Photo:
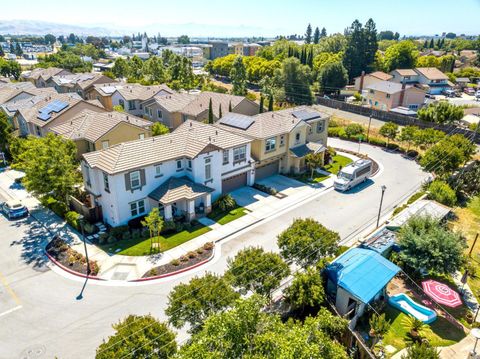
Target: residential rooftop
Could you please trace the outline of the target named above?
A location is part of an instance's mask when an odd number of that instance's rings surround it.
[[[155,96],[161,92],[167,94],[171,94],[175,92],[165,84],[159,85],[154,85],[146,86],[138,84],[117,83],[113,82],[111,83],[99,84],[95,84],[94,87],[98,92],[104,96],[110,96],[117,92],[122,95],[123,98],[128,101],[131,100],[137,100],[144,101],[150,98]]]

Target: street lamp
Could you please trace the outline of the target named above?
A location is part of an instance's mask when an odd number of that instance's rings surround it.
[[[475,344],[472,352],[470,352],[470,356],[471,358],[475,358],[476,356],[476,349],[477,343],[480,338],[480,329],[478,328],[473,328],[470,333],[475,339]]]
[[[87,249],[85,236],[84,231],[84,216],[80,214],[78,218],[78,219],[81,229],[82,241],[83,239],[85,253],[87,265],[87,276],[91,273],[89,261]]]
[[[380,218],[382,207],[384,195],[385,191],[387,187],[384,185],[382,185],[381,188],[382,191],[378,214],[376,228],[380,227],[379,226]]]

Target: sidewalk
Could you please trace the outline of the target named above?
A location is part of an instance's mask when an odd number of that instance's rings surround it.
[[[202,219],[203,224],[208,225],[212,230],[187,242],[160,254],[148,256],[128,256],[109,254],[87,241],[87,250],[90,259],[97,261],[100,267],[99,277],[109,280],[131,280],[139,278],[150,269],[167,263],[197,249],[208,242],[218,242],[263,220],[302,202],[311,200],[313,196],[323,192],[332,187],[335,176],[332,176],[316,186],[303,185],[296,188],[288,188],[281,192],[287,197],[281,198],[273,196],[262,197],[244,207],[250,211],[245,215],[224,225],[220,225],[206,218]],[[41,246],[46,246],[54,235],[59,235],[68,242],[71,248],[83,254],[84,246],[80,234],[49,209],[43,207],[36,198],[32,196],[25,190],[14,184],[14,180],[22,175],[19,171],[9,170],[0,173],[0,194],[5,197],[21,200],[29,209],[33,218],[47,228],[52,235],[44,240]]]

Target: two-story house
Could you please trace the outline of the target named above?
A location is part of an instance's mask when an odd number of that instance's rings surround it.
[[[267,112],[253,116],[248,116],[231,113],[227,114],[214,125],[217,127],[252,139],[252,156],[256,162],[255,167],[255,179],[258,180],[279,173],[298,173],[306,170],[305,156],[311,153],[325,153],[327,142],[327,129],[330,116],[306,106],[293,108],[272,112]]]
[[[87,94],[87,98],[91,100],[97,100],[109,111],[113,110],[113,107],[119,105],[124,108],[125,111],[136,116],[140,116],[144,115],[143,102],[156,96],[176,93],[165,84],[146,86],[138,84],[114,83],[106,83],[104,84],[94,84],[93,86]]]
[[[132,115],[115,111],[109,112],[100,112],[89,109],[85,109],[70,119],[58,120],[47,130],[63,137],[74,141],[77,147],[77,154],[79,158],[85,153],[105,149],[120,143],[139,139],[143,139],[151,136],[151,122]]]
[[[12,102],[20,101],[26,99],[39,95],[45,95],[49,94],[56,93],[55,90],[46,88],[38,88],[29,82],[20,82],[18,83],[6,83],[0,85],[0,105]]]
[[[416,111],[423,106],[425,99],[425,91],[417,87],[389,81],[381,81],[372,84],[366,87],[366,94],[364,95],[368,104],[372,108],[387,111],[389,111],[395,108],[400,107],[408,108],[409,110]]]
[[[47,85],[55,88],[58,93],[67,93],[74,92],[80,95],[82,98],[87,99],[87,94],[95,84],[112,83],[112,79],[99,73],[77,73],[79,74],[65,75],[57,75],[52,77],[50,81],[47,82]]]
[[[213,119],[216,121],[222,116],[229,112],[237,113],[251,116],[259,113],[259,105],[245,97],[206,91],[194,94],[184,93],[178,93],[156,96],[142,103],[144,110],[144,116],[152,121],[162,122],[171,129],[175,129],[187,120],[192,120],[202,122],[207,122],[210,102],[211,100],[212,104]]]
[[[197,216],[210,212],[212,203],[221,193],[234,187],[238,182],[232,177],[244,174],[247,178],[247,184],[253,183],[253,164],[250,157],[250,139],[204,124],[188,121],[172,133],[119,144],[104,150],[83,154],[82,169],[85,187],[90,194],[92,203],[102,208],[104,222],[114,227],[125,224],[130,220],[148,214],[151,209],[158,207],[166,220],[170,220],[176,216],[191,220]]]
[[[61,68],[51,67],[49,68],[36,68],[29,72],[22,74],[22,78],[26,81],[33,83],[37,87],[48,87],[49,82],[53,76],[64,76],[73,74],[69,71]]]
[[[392,79],[392,75],[385,73],[381,71],[378,71],[367,74],[362,73],[362,75],[355,78],[354,81],[354,88],[361,93],[364,89],[373,84],[382,81],[388,81]]]
[[[392,71],[391,70],[390,74],[392,77],[390,81],[398,83],[405,83],[406,85],[419,83],[418,82],[418,76],[417,71],[416,73],[414,69],[396,69]]]
[[[390,81],[398,83],[402,83],[414,85],[423,89],[429,94],[435,95],[440,94],[446,90],[451,88],[452,86],[449,82],[448,77],[441,71],[434,67],[424,67],[426,68],[404,69],[398,69],[394,70],[390,73],[393,77]]]

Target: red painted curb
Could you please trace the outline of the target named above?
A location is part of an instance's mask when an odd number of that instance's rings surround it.
[[[67,272],[71,274],[79,277],[91,279],[96,280],[106,281],[107,280],[96,276],[91,276],[80,273],[72,270],[66,267],[58,261],[45,250],[44,251],[45,253],[48,258],[56,265],[60,268]]]
[[[213,259],[215,253],[214,249],[211,256],[205,260],[195,264],[189,267],[181,269],[177,271],[164,274],[156,276],[131,280],[128,282],[140,282],[158,279],[168,277],[185,272],[192,269],[196,268],[202,265],[207,263]]]

